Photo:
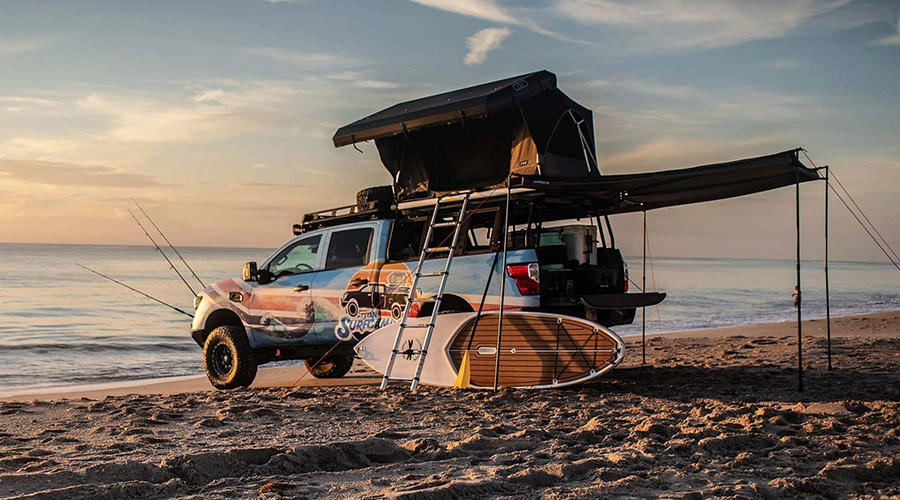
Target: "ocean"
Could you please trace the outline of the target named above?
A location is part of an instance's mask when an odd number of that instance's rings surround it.
[[[76,263],[88,266],[191,313],[193,296],[153,247],[135,246],[0,244],[0,396],[59,386],[117,383],[153,378],[203,374],[201,350],[190,337],[190,319],[82,269]],[[656,258],[648,268],[648,289],[668,292],[668,297],[660,306],[647,308],[647,333],[795,320],[797,311],[791,306],[795,272],[794,261],[715,259]],[[888,263],[831,262],[831,313],[836,316],[900,309],[900,273]],[[206,283],[240,275],[243,262],[264,260],[272,249],[183,247],[180,252]],[[825,317],[822,262],[803,262],[803,318]],[[613,328],[624,337],[641,333],[640,309],[634,324]],[[630,257],[631,278],[640,284],[640,257]],[[189,275],[185,275],[196,290],[199,286]]]

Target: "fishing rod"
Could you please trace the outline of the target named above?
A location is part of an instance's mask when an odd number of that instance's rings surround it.
[[[183,276],[174,265],[168,257],[155,241],[149,234],[145,228],[141,223],[136,217],[130,209],[128,212],[132,217],[138,225],[144,232],[144,234],[148,237],[155,247],[165,259],[178,276],[188,288],[191,292],[193,297],[197,295],[197,294]]]
[[[124,287],[154,301],[170,308],[193,319],[193,315],[179,308],[169,304],[148,294],[134,288],[117,280],[83,265],[76,263],[76,265],[86,270]]]
[[[168,239],[160,229],[137,201],[132,197],[131,199],[134,203],[162,237],[165,241],[191,273],[195,279],[199,282],[202,287],[205,288],[207,287],[183,257],[177,249]]]

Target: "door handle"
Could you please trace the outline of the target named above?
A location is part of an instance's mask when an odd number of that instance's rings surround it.
[[[298,285],[293,288],[294,292],[301,292],[309,290],[309,285],[303,284],[299,285]]]

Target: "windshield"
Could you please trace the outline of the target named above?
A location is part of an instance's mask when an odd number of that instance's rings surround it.
[[[313,270],[315,266],[321,235],[317,235],[301,239],[295,243],[281,251],[269,264],[267,269],[276,279],[281,276],[303,273]]]

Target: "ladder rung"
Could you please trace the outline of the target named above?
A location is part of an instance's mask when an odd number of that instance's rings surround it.
[[[436,296],[432,296],[428,297],[417,297],[412,299],[412,301],[417,302],[434,302],[438,300]]]
[[[431,248],[426,248],[425,251],[426,253],[447,252],[448,252],[452,249],[449,247],[435,247]]]
[[[450,221],[452,222],[439,222],[435,223],[432,227],[438,228],[449,227],[454,227],[458,225],[458,222],[454,221]]]
[[[449,274],[449,272],[443,271],[439,271],[441,272],[423,273],[418,273],[417,276],[420,277],[438,277]]]
[[[429,323],[425,323],[423,324],[404,324],[400,325],[405,329],[406,328],[429,328],[433,326],[433,324]]]

